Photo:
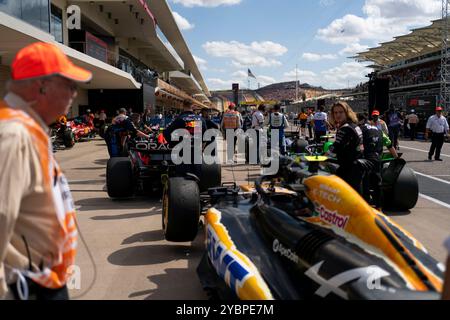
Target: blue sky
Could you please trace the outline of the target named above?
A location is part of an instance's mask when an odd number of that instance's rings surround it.
[[[347,58],[368,47],[372,47],[383,41],[389,41],[394,36],[407,33],[411,28],[428,25],[431,20],[439,18],[441,0],[319,0],[315,1],[293,0],[168,0],[172,10],[186,40],[202,71],[204,78],[211,90],[218,89],[230,89],[233,82],[239,82],[247,88],[247,68],[251,69],[262,85],[277,82],[295,80],[295,70],[298,63],[299,81],[332,89],[353,86],[366,80],[365,76],[369,71],[364,65]],[[252,81],[251,88],[257,88],[257,81]]]

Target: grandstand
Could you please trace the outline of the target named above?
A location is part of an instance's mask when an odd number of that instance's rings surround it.
[[[375,71],[369,76],[373,79],[389,79],[389,91],[390,103],[401,111],[408,112],[414,108],[424,119],[433,113],[436,105],[440,103],[442,47],[442,34],[446,24],[443,19],[433,21],[428,27],[413,29],[410,34],[395,37],[393,41],[383,43],[379,46],[357,54],[354,58],[360,62],[372,62],[371,66]],[[355,88],[352,93],[343,96],[351,101],[355,101],[360,103],[365,101],[367,109],[369,83],[362,83]]]

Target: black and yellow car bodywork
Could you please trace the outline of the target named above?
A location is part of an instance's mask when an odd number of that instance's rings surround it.
[[[225,299],[313,299],[317,298],[334,299],[439,299],[443,284],[443,266],[428,254],[423,245],[410,234],[382,213],[372,208],[348,185],[338,177],[330,175],[311,175],[294,188],[284,188],[261,184],[257,186],[242,186],[240,190],[245,193],[227,192],[214,197],[212,206],[205,215],[206,253],[197,270],[203,287],[214,293],[213,297]]]

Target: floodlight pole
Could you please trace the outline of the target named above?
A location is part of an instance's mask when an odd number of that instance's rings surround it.
[[[298,86],[299,88],[298,83],[298,63],[296,66],[296,97],[295,101],[298,102],[299,98],[298,100]]]
[[[449,42],[449,37],[450,35],[449,30],[450,24],[449,20],[450,16],[450,0],[442,0],[442,17],[443,21],[442,34],[442,47],[441,70],[441,77],[440,98],[440,102],[446,111],[450,111],[450,65]]]

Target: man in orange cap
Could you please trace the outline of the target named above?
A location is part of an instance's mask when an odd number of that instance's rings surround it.
[[[379,118],[380,114],[381,113],[377,110],[374,110],[372,113],[372,121],[370,121],[370,124],[376,127],[386,135],[389,136],[389,131],[386,122]]]
[[[7,95],[0,102],[0,161],[2,168],[0,175],[0,297],[23,299],[68,299],[68,290],[66,284],[74,264],[77,240],[77,231],[75,223],[75,211],[71,194],[66,180],[53,156],[49,139],[47,126],[60,116],[67,113],[77,93],[76,82],[89,82],[92,76],[91,72],[75,66],[56,45],[44,43],[34,43],[20,50],[12,63],[12,75],[7,87]]]
[[[449,131],[449,125],[446,118],[442,114],[443,109],[440,105],[436,109],[436,114],[430,117],[427,123],[426,128],[426,132],[425,139],[428,140],[431,131],[432,144],[428,156],[428,160],[432,161],[433,154],[436,161],[444,161],[440,157],[441,151],[444,143],[445,137]]]

